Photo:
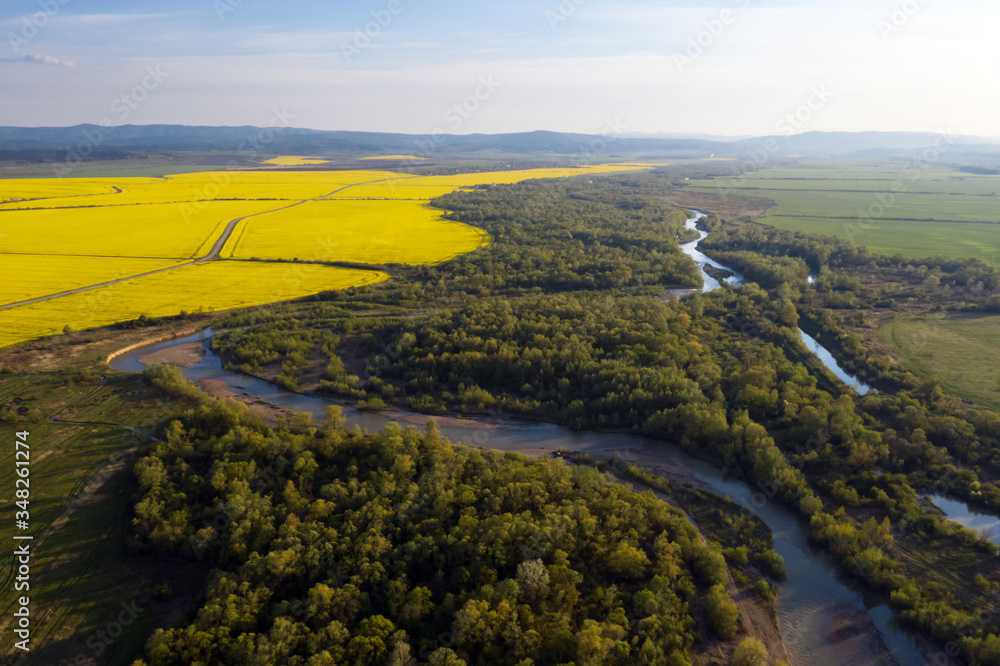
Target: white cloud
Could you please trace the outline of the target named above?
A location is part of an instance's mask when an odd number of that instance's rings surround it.
[[[53,56],[30,54],[19,58],[8,58],[0,59],[0,62],[13,63],[23,63],[53,66],[71,68],[76,68],[75,62],[60,59]]]

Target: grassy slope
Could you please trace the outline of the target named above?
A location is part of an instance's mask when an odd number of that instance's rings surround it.
[[[72,663],[77,655],[95,656],[86,639],[115,622],[124,604],[137,600],[143,611],[122,635],[105,647],[99,663],[129,664],[153,627],[183,607],[185,594],[196,594],[201,577],[192,567],[185,570],[163,562],[129,557],[124,549],[133,476],[126,472],[135,453],[150,441],[122,428],[99,425],[68,425],[49,422],[48,417],[69,406],[62,418],[84,421],[109,421],[137,425],[152,433],[177,406],[151,396],[140,378],[109,371],[103,363],[109,352],[137,341],[165,334],[161,329],[112,334],[105,332],[81,334],[0,351],[0,366],[19,368],[19,372],[0,374],[0,404],[15,404],[23,410],[37,409],[42,421],[1,422],[8,441],[14,431],[29,430],[31,451],[30,533],[34,536],[31,566],[32,651],[23,664]],[[13,637],[8,624],[17,598],[9,568],[14,535],[14,445],[9,440],[0,454],[0,524],[0,619],[0,662],[12,659]],[[150,599],[153,588],[164,583],[171,585],[176,596],[160,603]],[[100,378],[79,375],[87,367],[107,374],[107,383],[98,389]]]

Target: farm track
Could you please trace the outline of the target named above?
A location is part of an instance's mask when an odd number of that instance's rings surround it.
[[[218,260],[227,261],[220,256],[223,249],[240,223],[251,218],[295,208],[304,204],[324,199],[356,186],[373,184],[393,179],[380,179],[373,181],[351,184],[319,196],[269,210],[241,217],[230,221],[207,255],[197,259],[179,264],[139,274],[97,284],[65,291],[9,304],[0,305],[0,311],[47,301],[75,294],[103,288],[204,263]],[[272,260],[268,263],[294,263],[290,261]]]

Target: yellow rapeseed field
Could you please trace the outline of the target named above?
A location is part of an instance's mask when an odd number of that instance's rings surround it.
[[[429,200],[457,189],[482,185],[650,168],[646,165],[631,164],[419,177],[387,171],[220,171],[174,175],[161,178],[33,179],[0,181],[0,306],[120,279],[124,282],[0,311],[0,346],[60,332],[67,325],[77,330],[136,318],[141,315],[164,316],[201,310],[222,310],[293,299],[323,291],[384,281],[384,273],[291,262],[296,260],[366,264],[434,264],[475,249],[490,241],[484,231],[444,219],[441,211],[428,206]],[[223,260],[183,265],[208,256],[231,224],[234,231],[220,254]],[[126,279],[161,268],[170,269],[155,275]],[[413,159],[409,156],[384,156],[375,159]],[[271,263],[245,261],[254,258],[285,262]]]
[[[487,235],[479,229],[443,219],[441,210],[408,201],[318,201],[276,213],[269,213],[249,220],[242,233],[233,236],[222,252],[222,257],[282,259],[379,264],[395,263],[415,265],[439,263],[459,254],[474,250],[489,241]]]
[[[402,174],[376,183],[357,185],[330,196],[339,199],[370,199],[429,200],[462,188],[467,188],[479,185],[510,184],[533,179],[558,178],[583,175],[595,175],[616,172],[648,169],[650,166],[632,165],[599,165],[601,166],[566,168],[549,168],[526,170],[487,172],[442,176],[406,176]]]
[[[439,263],[488,243],[486,233],[443,219],[441,212],[425,205],[432,199],[460,188],[486,184],[509,184],[531,179],[552,178],[644,169],[649,167],[636,165],[603,165],[592,167],[558,168],[479,173],[444,176],[407,176],[402,174],[370,184],[360,184],[344,189],[321,202],[314,202],[288,210],[253,217],[226,245],[222,256],[240,258],[302,259],[377,264],[396,263],[414,265]]]
[[[276,207],[272,202],[212,202],[186,212],[177,204],[160,204],[72,209],[54,209],[0,212],[0,256],[10,253],[131,257],[187,258],[205,256],[231,220]]]
[[[174,175],[161,178],[130,178],[108,179],[108,184],[102,192],[89,195],[57,196],[38,200],[16,201],[0,204],[0,211],[45,208],[89,208],[158,203],[186,203],[221,200],[260,200],[299,201],[323,196],[354,184],[407,177],[393,171],[359,171],[297,172],[268,172],[264,171],[244,172],[223,171]],[[24,184],[21,188],[11,186],[11,193],[38,187],[45,180],[9,181]]]
[[[4,285],[0,293],[0,305],[18,302],[145,273],[181,263],[177,260],[122,257],[117,258],[19,254],[0,254],[0,285]]]
[[[82,180],[79,189],[67,188],[66,183],[72,184],[74,180],[36,179],[20,179],[0,181],[11,196],[0,196],[0,210],[19,210],[41,208],[78,208],[120,204],[151,203],[158,201],[155,197],[140,197],[151,188],[164,183],[163,179],[131,177],[127,178]],[[21,192],[37,192],[35,197],[20,197],[16,195]]]
[[[67,180],[43,179],[0,179],[0,203],[24,201],[35,201],[59,197],[67,198],[88,195],[113,193],[115,189],[112,183],[102,180],[79,179]]]
[[[43,302],[0,311],[0,347],[43,336],[61,333],[65,325],[80,330],[135,319],[144,314],[151,316],[172,316],[184,311],[219,311],[299,298],[324,291],[375,283],[388,278],[382,273],[317,265],[251,262],[212,261],[130,281],[92,291],[75,294]]]
[[[384,156],[371,156],[360,158],[360,160],[425,160],[429,158],[410,155],[386,155]]]
[[[297,166],[317,164],[325,164],[331,161],[320,157],[296,156],[280,156],[264,161],[263,164],[279,166]]]

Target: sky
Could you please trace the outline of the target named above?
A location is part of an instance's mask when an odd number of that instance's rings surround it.
[[[843,0],[833,3],[793,0],[648,1],[562,0],[359,0],[352,2],[304,0],[5,0],[0,10],[0,126],[68,126],[82,123],[288,126],[330,130],[466,134],[547,130],[593,134],[668,133],[763,135],[818,131],[923,131],[998,136],[1000,41],[995,38],[1000,6],[993,0]]]

